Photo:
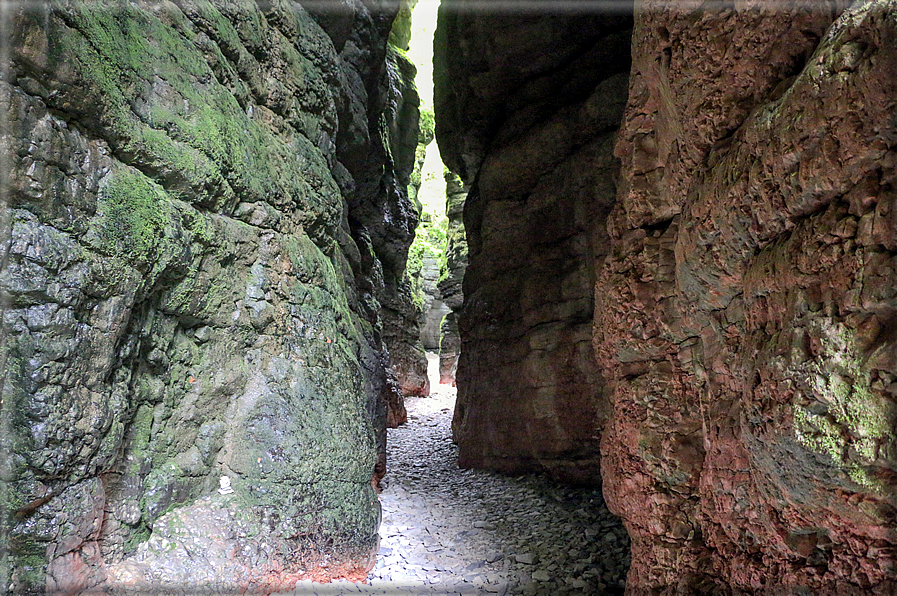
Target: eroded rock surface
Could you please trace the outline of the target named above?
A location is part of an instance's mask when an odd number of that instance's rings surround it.
[[[394,193],[398,219],[411,227],[390,237],[389,243],[373,250],[382,252],[384,288],[380,295],[384,342],[389,349],[391,370],[395,375],[402,395],[427,395],[429,390],[426,356],[419,337],[421,310],[415,298],[406,267],[409,246],[414,237],[414,228],[418,225],[419,206],[407,196],[407,190],[412,183],[412,176],[416,168],[419,142],[418,109],[419,100],[413,81],[416,69],[405,56],[391,48],[387,57],[388,75],[396,84],[389,86],[395,90],[387,99],[387,113],[386,124],[391,142],[387,159],[393,163],[397,177],[387,194]],[[391,407],[390,427],[404,422],[405,412],[393,412]],[[378,205],[374,204],[370,216],[372,223],[383,217],[378,210]]]
[[[457,370],[458,397],[454,425],[462,466],[488,467],[511,472],[542,469],[572,482],[599,483],[598,438],[609,408],[591,344],[595,266],[609,248],[603,222],[615,198],[613,140],[626,101],[631,19],[597,12],[520,15],[509,13],[466,10],[463,1],[441,4],[435,63],[437,138],[445,164],[471,186],[463,208],[469,254],[459,324],[461,347]]]
[[[464,215],[471,251],[460,330],[462,345],[455,429],[463,464],[513,470],[528,458],[545,466],[568,439],[585,450],[571,459],[598,463],[595,446],[601,433],[601,467],[606,500],[628,525],[633,547],[628,594],[760,593],[889,594],[897,590],[897,475],[897,423],[895,219],[897,4],[890,0],[859,2],[736,3],[727,9],[644,0],[637,3],[625,113],[601,89],[617,79],[594,79],[582,97],[564,87],[563,68],[588,56],[585,24],[545,18],[537,12],[517,21],[461,12],[464,2],[449,3],[441,16],[442,78],[437,80],[437,137],[450,166],[472,184]],[[553,355],[571,355],[580,338],[571,322],[592,323],[598,367],[551,368]],[[586,257],[596,264],[595,312],[580,319],[578,281],[588,277],[578,263]],[[611,143],[621,164],[616,200],[584,198],[614,177],[612,160],[601,162],[601,142]],[[618,138],[603,137],[589,118],[621,118]],[[553,310],[569,305],[566,315],[537,318],[540,297]],[[567,385],[574,397],[561,399],[559,377],[598,380]],[[554,90],[554,104],[538,103],[543,89]]]
[[[633,567],[628,581],[634,593],[655,589],[666,593],[739,592],[891,593],[895,588],[895,494],[895,314],[894,186],[897,49],[897,5],[889,2],[807,4],[797,9],[692,12],[641,1],[634,36],[630,97],[617,151],[623,162],[622,188],[609,225],[614,250],[599,275],[595,347],[613,388],[614,414],[602,442],[606,499],[626,521],[633,539]]]
[[[382,341],[381,303],[402,268],[417,218],[404,192],[416,140],[416,102],[403,75],[384,59],[393,15],[359,1],[344,2],[339,13],[317,3],[273,2],[54,2],[17,5],[11,13],[11,71],[2,84],[3,142],[10,159],[8,225],[3,285],[3,530],[10,547],[2,581],[13,590],[79,591],[93,586],[149,583],[162,568],[174,584],[213,575],[224,585],[247,585],[245,570],[295,573],[298,553],[363,575],[377,541],[379,505],[370,481],[384,458],[387,401],[393,418],[405,415]],[[175,522],[183,505],[243,546],[211,554],[191,570],[176,562],[194,535]],[[217,499],[222,476],[228,476],[233,494]],[[411,157],[393,149],[410,136]]]

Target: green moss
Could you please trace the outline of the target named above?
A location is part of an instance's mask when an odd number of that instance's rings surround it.
[[[112,418],[109,429],[105,433],[99,447],[94,455],[97,460],[109,462],[114,462],[120,451],[125,430],[125,423],[119,413],[127,409],[124,400],[114,398],[110,400],[108,407],[110,413],[115,413]]]
[[[410,46],[412,14],[413,8],[417,4],[417,0],[401,0],[399,10],[393,22],[388,40],[391,45],[400,50],[407,52]]]
[[[435,115],[433,109],[421,103],[419,110],[419,125],[420,129],[418,142],[422,145],[427,146],[435,139]]]
[[[206,246],[212,245],[216,237],[215,230],[210,222],[211,216],[201,213],[194,209],[184,209],[183,218],[185,225],[192,235],[194,241]]]
[[[128,536],[125,541],[123,547],[125,557],[132,555],[137,549],[139,545],[149,539],[151,535],[151,531],[146,525],[141,525]]]
[[[46,556],[42,553],[27,553],[15,557],[14,567],[15,569],[15,583],[17,587],[16,593],[28,594],[32,593],[36,594],[44,592],[46,581],[46,575],[47,565]]]
[[[825,414],[815,414],[802,406],[795,406],[793,415],[796,437],[800,443],[815,452],[826,455],[855,482],[878,492],[884,488],[869,472],[868,467],[876,459],[876,447],[879,442],[888,438],[895,416],[888,402],[871,390],[871,375],[862,362],[850,330],[842,324],[824,324],[815,332],[822,338],[822,351],[813,363],[809,378],[810,388],[829,409]]]
[[[833,461],[843,463],[845,455],[845,446],[841,440],[839,426],[827,417],[815,415],[801,407],[795,407],[794,412],[794,421],[798,439],[801,443],[815,452],[828,455]]]
[[[285,425],[307,415],[295,434],[309,440],[307,473],[335,479],[336,486],[309,489],[333,495],[334,525],[352,530],[352,515],[369,515],[376,497],[368,501],[370,471],[376,460],[374,441],[364,413],[363,381],[357,355],[361,340],[345,341],[334,333],[356,333],[357,316],[346,305],[344,281],[313,242],[333,239],[315,231],[338,223],[343,203],[319,149],[300,133],[317,128],[327,116],[301,115],[287,123],[297,130],[272,133],[266,124],[258,124],[218,80],[193,42],[189,26],[178,26],[179,10],[162,7],[141,13],[136,2],[101,0],[93,3],[75,2],[65,9],[64,18],[72,28],[60,43],[58,55],[75,80],[64,101],[91,107],[82,117],[93,133],[107,140],[115,157],[134,167],[113,171],[101,196],[95,231],[102,251],[148,271],[154,270],[169,238],[177,238],[185,261],[177,272],[183,280],[162,297],[161,310],[167,315],[184,312],[196,317],[230,316],[233,301],[223,307],[224,297],[245,290],[241,277],[228,272],[232,265],[219,255],[241,259],[257,245],[252,237],[180,204],[176,198],[214,210],[232,200],[263,201],[293,216],[310,235],[296,240],[293,261],[303,291],[296,293],[297,313],[309,319],[301,356],[321,362],[319,370],[284,363],[282,392],[297,404],[277,420]],[[190,463],[164,457],[179,451],[185,433],[168,428],[150,436],[154,409],[147,404],[139,407],[131,428],[129,453],[135,455],[133,473],[152,467],[145,479],[141,504],[145,520],[152,523],[171,508],[185,503],[203,479],[190,475]],[[233,18],[214,20],[219,46],[226,37],[234,51],[226,53],[242,76],[254,64],[241,45],[257,56],[276,43],[255,2],[247,1],[226,4]],[[181,407],[184,393],[175,383],[182,382],[195,355],[187,354],[170,368],[175,377],[163,391],[137,387],[144,399]],[[291,475],[306,471],[280,466],[274,503],[288,502],[299,486]],[[132,550],[148,536],[148,527],[136,527],[126,547]],[[273,398],[259,412],[259,425],[271,425],[267,414],[281,403]],[[285,112],[306,101],[310,93],[287,99]],[[197,2],[202,17],[215,14],[213,3]],[[256,72],[251,88],[264,91],[265,79]],[[311,85],[316,74],[310,69],[298,82]],[[339,483],[351,476],[352,490]],[[270,444],[279,446],[282,438],[274,435]],[[307,524],[316,516],[301,512]],[[270,494],[261,498],[263,504],[272,503]],[[165,416],[178,416],[174,406]],[[290,42],[276,50],[289,50]]]
[[[120,256],[139,269],[144,270],[148,267],[164,236],[165,227],[171,218],[171,204],[164,191],[141,174],[131,169],[115,170],[110,182],[99,194],[98,210],[102,218],[98,231],[100,250],[110,255]]]
[[[131,441],[128,447],[128,454],[131,461],[128,472],[135,476],[139,476],[142,464],[150,458],[150,448],[151,432],[153,420],[153,410],[148,404],[141,404],[138,409],[131,423]]]
[[[26,389],[25,382],[29,377],[28,356],[33,348],[27,344],[27,338],[9,335],[5,346],[6,355],[4,359],[6,378],[4,382],[2,398],[0,402],[4,416],[2,429],[6,431],[1,438],[4,453],[27,454],[35,450],[34,437],[30,430],[30,423],[26,416],[28,409],[28,403],[32,398],[32,393]],[[0,482],[0,486],[4,487],[6,499],[3,504],[9,510],[15,510],[25,503],[24,496],[10,490],[7,482]],[[27,459],[19,458],[11,458],[4,464],[11,469],[4,469],[5,478],[18,479],[19,474],[25,473],[24,466]]]
[[[194,245],[194,254],[182,278],[165,292],[159,305],[164,312],[176,315],[187,315],[192,319],[209,322],[231,313],[235,293],[241,293],[246,284],[242,277],[245,271],[239,267],[225,267],[220,264],[230,260],[241,251],[240,244],[244,241],[251,244],[255,243],[257,230],[240,221],[217,219],[200,213],[188,207],[183,216],[185,227],[190,231]],[[202,259],[202,254],[209,255]],[[226,226],[220,222],[227,221]]]
[[[85,84],[79,87],[79,102],[93,107],[88,117],[97,120],[117,154],[151,176],[176,196],[220,210],[234,200],[234,190],[245,200],[276,200],[309,218],[303,225],[335,226],[340,213],[340,197],[319,151],[301,134],[288,144],[248,116],[229,89],[218,83],[204,57],[189,38],[191,27],[178,21],[184,18],[177,10],[165,15],[137,11],[129,2],[106,1],[97,6],[76,4],[64,14],[66,22],[78,32],[67,30],[54,51],[77,69]],[[265,24],[253,3],[247,3],[244,10],[235,10],[241,35],[264,37]],[[307,134],[315,138],[328,114],[310,118]],[[299,60],[294,48],[288,44],[283,49]],[[301,61],[293,65],[299,74],[304,70]],[[260,38],[258,49],[268,43]],[[207,6],[204,12],[217,12]]]
[[[438,215],[425,213],[416,230],[415,238],[409,249],[405,272],[407,278],[411,286],[412,298],[419,308],[424,304],[424,296],[421,275],[424,259],[431,258],[435,260],[441,273],[446,269],[446,251],[448,224],[448,219],[442,214]]]

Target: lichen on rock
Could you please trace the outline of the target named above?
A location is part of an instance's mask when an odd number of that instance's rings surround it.
[[[872,389],[871,374],[859,354],[851,331],[845,325],[818,319],[807,331],[809,340],[819,345],[818,352],[810,363],[810,370],[807,376],[808,403],[794,405],[795,433],[798,442],[815,452],[830,457],[833,465],[842,469],[850,479],[868,489],[881,493],[887,490],[887,484],[876,479],[870,468],[878,458],[879,450],[892,440],[891,433],[897,418],[897,405]]]
[[[404,205],[410,158],[391,152],[380,125],[397,98],[408,106],[392,115],[391,126],[417,137],[416,97],[389,76],[386,41],[394,14],[371,12],[357,1],[338,24],[296,2],[109,2],[60,1],[16,6],[12,11],[11,67],[2,84],[4,139],[12,155],[8,209],[12,240],[2,276],[4,357],[3,418],[13,420],[4,439],[3,529],[10,546],[1,580],[14,591],[116,589],[117,581],[132,586],[202,584],[209,577],[236,590],[257,584],[262,570],[288,581],[326,559],[333,573],[364,573],[377,542],[379,505],[372,483],[383,461],[388,396],[393,385],[380,329],[384,276],[403,263],[416,217]],[[182,551],[197,535],[212,541],[208,558],[187,565]],[[388,203],[389,219],[369,217]],[[224,476],[232,493],[217,494]],[[355,41],[339,42],[343,26]]]

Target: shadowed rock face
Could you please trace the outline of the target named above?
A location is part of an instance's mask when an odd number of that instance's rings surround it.
[[[602,224],[615,198],[613,140],[626,101],[630,18],[604,14],[519,15],[463,12],[463,2],[443,3],[436,43],[436,84],[437,138],[445,162],[471,184],[463,210],[469,253],[459,326],[461,347],[457,370],[458,400],[453,427],[462,466],[490,467],[505,471],[545,470],[568,481],[599,483],[598,440],[609,408],[591,344],[595,269],[610,244]]]
[[[366,228],[376,228],[394,215],[402,227],[390,231],[389,242],[374,248],[383,267],[383,290],[378,293],[383,340],[389,351],[390,368],[397,381],[401,395],[427,395],[429,391],[426,357],[419,336],[421,312],[413,297],[413,292],[406,269],[408,249],[418,222],[419,205],[415,205],[416,189],[412,183],[412,174],[418,166],[419,124],[419,98],[414,84],[415,68],[405,57],[390,46],[387,58],[387,77],[389,81],[384,122],[389,133],[389,151],[386,158],[397,174],[386,194],[395,205],[395,213],[381,213],[379,193],[370,203]],[[397,401],[389,410],[388,426],[393,427],[403,423],[406,418],[402,401]],[[415,192],[415,198],[409,198],[409,192]],[[419,169],[416,182],[419,186]]]
[[[849,6],[849,2],[806,3],[803,9],[759,4],[713,12],[659,2],[637,1],[627,102],[614,150],[621,163],[616,201],[589,202],[572,190],[610,181],[596,157],[559,178],[560,149],[589,130],[570,94],[555,94],[565,106],[520,108],[527,94],[508,92],[517,58],[552,36],[528,34],[525,18],[506,27],[488,15],[441,14],[442,72],[437,89],[437,136],[444,157],[473,184],[465,213],[471,256],[465,290],[456,434],[465,464],[514,470],[536,444],[561,445],[554,437],[601,433],[601,467],[606,500],[626,523],[634,544],[627,594],[760,593],[894,593],[897,574],[897,412],[895,218],[897,4],[882,0]],[[584,382],[571,387],[577,397],[537,400],[546,377],[521,373],[534,354],[562,354],[578,342],[568,324],[527,328],[540,296],[555,309],[563,303],[562,271],[576,270],[583,252],[552,253],[572,221],[585,223],[596,266],[594,344],[596,393]],[[558,402],[573,409],[564,436],[548,424]],[[558,195],[559,212],[537,207],[547,188]],[[570,28],[564,52],[580,46],[582,27]],[[606,98],[599,113],[620,118]],[[592,451],[595,441],[570,440]],[[527,115],[526,125],[514,125],[517,113]],[[563,69],[547,65],[549,80]],[[545,63],[533,57],[521,69]]]
[[[135,587],[213,581],[228,591],[290,577],[290,564],[329,560],[337,567],[326,573],[363,572],[377,540],[379,506],[370,479],[383,460],[388,401],[395,417],[404,413],[381,338],[380,304],[401,272],[417,218],[403,188],[413,165],[417,108],[401,69],[386,64],[386,42],[393,16],[362,1],[323,6],[281,2],[172,2],[89,2],[19,4],[10,15],[12,69],[0,86],[9,204],[4,206],[3,335],[2,467],[3,543],[11,547],[0,580],[17,590],[81,590],[107,581]],[[186,555],[199,538],[207,558]],[[226,475],[234,492],[217,490]]]
[[[440,326],[439,353],[440,357],[439,367],[441,384],[454,384],[461,344],[458,332],[458,318],[463,305],[463,280],[467,265],[468,251],[463,221],[463,209],[468,190],[456,174],[447,171],[444,176],[446,183],[446,214],[448,221],[447,239],[445,251],[446,261],[446,277],[440,281],[438,286],[440,294],[446,306],[450,311],[444,316]]]

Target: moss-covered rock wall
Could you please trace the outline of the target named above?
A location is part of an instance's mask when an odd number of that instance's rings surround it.
[[[0,581],[14,590],[82,590],[92,586],[140,586],[213,581],[227,589],[284,581],[326,560],[325,574],[362,573],[377,539],[379,506],[372,482],[383,471],[387,404],[402,409],[382,339],[381,304],[390,280],[401,274],[416,219],[405,191],[416,148],[396,150],[393,137],[401,129],[416,141],[416,95],[407,97],[408,73],[387,67],[386,42],[394,15],[360,1],[342,3],[339,13],[321,3],[182,0],[167,3],[90,0],[17,5],[11,13],[11,68],[0,86],[4,149],[10,157],[3,271],[2,536],[5,542]],[[204,556],[183,555],[199,539]],[[399,99],[408,105],[401,113],[389,112]]]

